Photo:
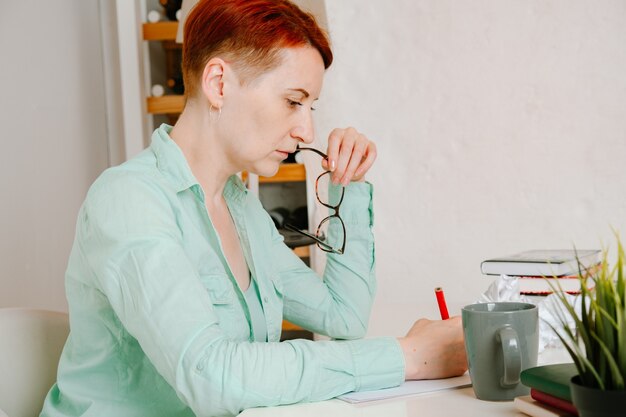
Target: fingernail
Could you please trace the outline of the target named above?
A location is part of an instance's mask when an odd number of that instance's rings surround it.
[[[331,159],[330,161],[329,159],[330,166],[330,170],[331,172],[335,170],[335,161]]]

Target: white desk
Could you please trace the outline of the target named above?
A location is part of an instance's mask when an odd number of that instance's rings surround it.
[[[436,392],[357,404],[352,404],[336,399],[314,403],[308,403],[285,406],[248,409],[241,413],[241,417],[347,417],[451,417],[455,416],[472,417],[487,417],[492,416],[515,417],[529,417],[517,411],[512,401],[504,402],[495,402],[483,401],[476,399],[472,387],[464,388]],[[539,357],[539,364],[559,363],[571,361],[565,350],[561,349],[550,349],[542,353]]]

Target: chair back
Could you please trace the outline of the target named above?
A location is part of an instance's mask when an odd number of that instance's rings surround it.
[[[69,322],[67,313],[21,308],[0,308],[0,416],[5,413],[10,417],[34,417],[40,414],[45,397],[56,380],[58,361],[69,332]]]

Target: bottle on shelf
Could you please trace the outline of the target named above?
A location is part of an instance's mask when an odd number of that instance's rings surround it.
[[[159,84],[154,84],[151,89],[151,93],[153,97],[159,97],[163,96],[165,91],[164,90],[163,86]]]
[[[166,83],[168,87],[169,88],[176,94],[183,95],[185,90],[182,77],[169,77]]]
[[[151,23],[156,23],[162,20],[164,16],[163,12],[162,11],[154,10],[150,10],[147,15],[147,21]]]

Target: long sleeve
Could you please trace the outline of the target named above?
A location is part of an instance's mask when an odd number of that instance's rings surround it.
[[[354,183],[347,186],[340,210],[346,229],[347,240],[345,253],[341,255],[328,253],[323,280],[296,257],[290,249],[284,245],[282,238],[273,227],[273,255],[279,268],[279,281],[278,286],[283,295],[285,319],[317,333],[340,339],[364,338],[366,332],[376,289],[374,247],[374,241],[372,231],[372,186],[367,183]],[[331,229],[329,238],[333,240],[340,231]]]

